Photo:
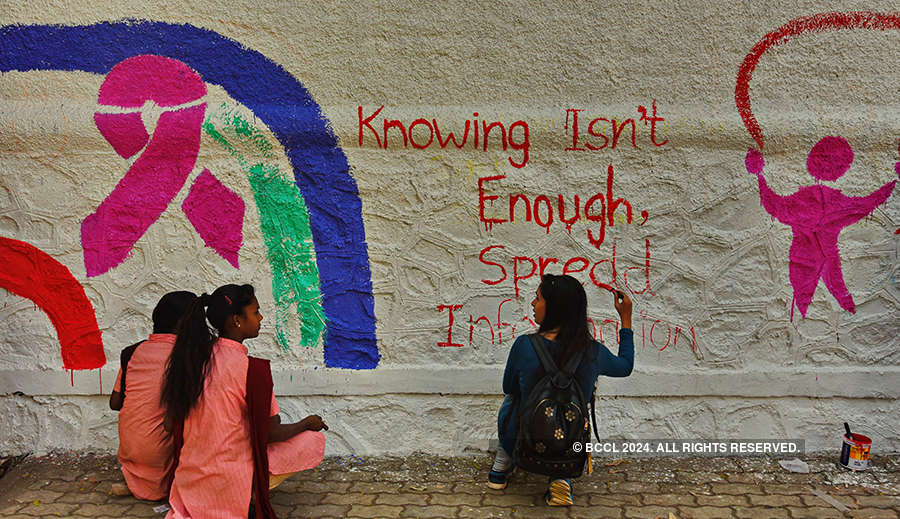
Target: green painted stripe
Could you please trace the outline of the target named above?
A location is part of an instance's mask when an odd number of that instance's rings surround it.
[[[209,114],[203,124],[204,132],[229,152],[248,176],[259,216],[272,276],[273,295],[276,305],[276,340],[286,353],[293,342],[287,331],[291,313],[295,312],[301,324],[300,344],[306,347],[316,346],[326,328],[325,314],[322,307],[319,275],[306,205],[294,179],[280,170],[274,163],[274,146],[263,133],[224,102],[216,111]],[[268,161],[254,162],[246,159],[243,153],[231,143],[243,146],[250,146]]]

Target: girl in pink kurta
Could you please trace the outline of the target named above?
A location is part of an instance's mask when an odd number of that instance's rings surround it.
[[[169,518],[247,518],[251,494],[254,467],[247,399],[248,349],[242,345],[243,339],[257,337],[262,317],[251,285],[224,285],[210,295],[203,294],[191,308],[180,325],[168,368],[162,396],[166,409],[166,422],[173,424],[184,421],[184,441],[171,490]],[[324,437],[320,430],[327,428],[320,417],[313,415],[293,424],[281,424],[273,394],[270,409],[268,459],[272,479],[282,480],[284,475],[316,467],[324,456]],[[220,333],[218,338],[210,334],[206,320]]]
[[[118,460],[129,491],[138,499],[161,500],[168,496],[171,483],[174,458],[172,437],[170,433],[164,430],[163,422],[165,411],[160,402],[161,387],[167,362],[176,338],[174,332],[178,321],[196,297],[194,293],[183,291],[168,293],[162,297],[153,312],[153,332],[148,339],[123,351],[122,361],[110,399],[110,407],[119,412],[118,428],[119,434]]]

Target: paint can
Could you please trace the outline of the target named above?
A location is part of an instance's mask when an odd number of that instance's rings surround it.
[[[853,433],[852,440],[848,435],[844,434],[840,462],[841,466],[856,471],[866,470],[868,467],[868,462],[871,444],[871,439],[866,436],[857,433]]]

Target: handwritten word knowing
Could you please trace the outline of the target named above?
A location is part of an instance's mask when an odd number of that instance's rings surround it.
[[[599,288],[607,290],[620,290],[627,289],[632,294],[655,294],[651,288],[650,274],[651,256],[649,239],[645,239],[645,258],[644,265],[627,267],[622,273],[622,282],[620,286],[616,260],[616,241],[614,238],[611,257],[593,262],[584,257],[572,257],[563,263],[562,275],[585,273],[590,281]],[[560,264],[560,259],[555,257],[538,257],[536,261],[528,256],[514,256],[508,266],[512,273],[512,281],[515,298],[519,297],[519,282],[537,275],[539,279],[543,276],[547,267],[552,264]],[[482,249],[479,255],[480,262],[498,270],[496,279],[482,279],[482,283],[493,286],[510,279],[508,268],[502,263],[494,260],[494,251],[500,252],[506,248],[502,245],[491,245]],[[644,276],[643,287],[639,290],[629,284],[628,274],[636,271]],[[609,283],[600,280],[608,265]]]
[[[547,195],[540,195],[531,200],[524,194],[512,194],[508,196],[508,218],[490,217],[486,215],[486,208],[493,205],[494,200],[500,199],[500,195],[488,195],[485,190],[485,184],[506,179],[504,175],[478,178],[478,196],[480,220],[488,230],[495,224],[514,223],[518,217],[544,228],[548,234],[555,220],[565,225],[567,232],[571,233],[573,224],[578,221],[582,210],[585,220],[599,224],[599,229],[596,235],[588,228],[587,235],[590,243],[599,249],[605,240],[607,225],[613,226],[616,219],[616,210],[622,205],[626,213],[625,220],[630,224],[633,220],[633,209],[631,203],[623,197],[613,198],[613,181],[614,173],[613,166],[609,164],[607,172],[606,193],[599,192],[587,199],[582,208],[578,194],[574,194],[570,203],[561,193],[555,197],[556,205]],[[649,213],[645,209],[641,213],[641,226],[648,219]],[[567,216],[566,204],[570,204],[571,215]],[[522,208],[517,214],[517,209],[521,203]]]
[[[360,147],[364,146],[366,135],[374,136],[376,148],[388,149],[391,139],[397,146],[402,138],[402,148],[407,148],[410,144],[417,149],[427,149],[436,143],[443,150],[450,144],[461,150],[468,145],[475,150],[488,151],[489,141],[499,139],[502,150],[506,151],[509,147],[522,153],[521,161],[517,161],[511,156],[507,157],[509,162],[514,168],[523,168],[529,160],[530,137],[528,124],[520,119],[506,126],[500,121],[489,122],[482,120],[479,127],[479,112],[473,112],[472,119],[465,121],[462,136],[446,129],[442,131],[437,119],[417,118],[406,125],[400,120],[382,117],[381,133],[372,124],[385,107],[382,105],[370,115],[364,118],[363,107],[358,105],[358,143]],[[515,129],[520,129],[520,138],[516,137]]]
[[[489,121],[479,119],[480,113],[474,110],[471,119],[464,120],[461,133],[455,123],[440,123],[437,117],[420,117],[406,123],[398,119],[391,119],[381,114],[386,105],[382,105],[368,114],[362,106],[358,106],[358,146],[365,146],[367,137],[378,148],[387,149],[391,146],[420,149],[436,148],[445,149],[451,144],[459,150],[466,148],[487,152],[490,146],[506,151],[510,148],[522,153],[520,160],[510,154],[508,161],[515,168],[523,168],[529,162],[530,136],[529,124],[524,120],[518,120],[506,125],[501,120]],[[622,120],[612,117],[593,117],[584,128],[579,121],[579,115],[584,109],[566,108],[565,132],[573,139],[565,151],[595,151],[607,149],[616,149],[622,138],[629,139],[632,147],[638,150],[638,130],[640,123],[649,128],[649,140],[655,148],[668,144],[668,138],[661,141],[657,134],[658,124],[666,122],[665,118],[657,115],[656,99],[649,108],[639,104],[636,109],[639,118],[628,117]],[[557,128],[546,117],[537,121],[538,128]],[[663,131],[668,126],[662,124]]]

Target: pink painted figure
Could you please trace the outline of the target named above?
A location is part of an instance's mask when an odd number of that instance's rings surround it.
[[[768,186],[762,174],[765,163],[760,151],[749,149],[745,161],[747,172],[758,176],[761,204],[770,215],[792,228],[793,238],[789,253],[789,277],[794,290],[794,301],[804,318],[820,278],[842,308],[855,314],[855,303],[844,282],[837,240],[840,233],[844,228],[867,216],[891,195],[897,180],[887,183],[871,194],[863,197],[850,197],[836,189],[819,184],[803,187],[790,196],[780,196]],[[810,151],[807,161],[807,170],[816,180],[832,181],[841,177],[851,165],[854,155],[849,143],[840,136],[828,136],[821,139]],[[900,165],[896,170],[900,177]]]

